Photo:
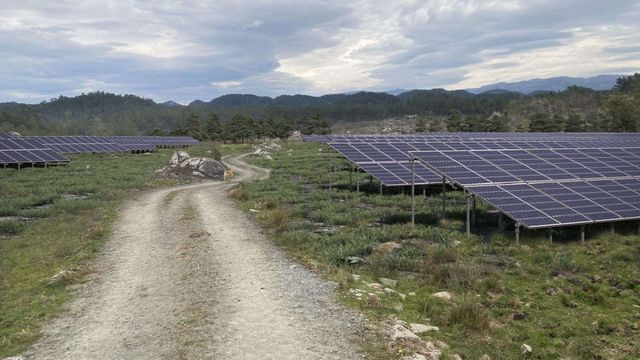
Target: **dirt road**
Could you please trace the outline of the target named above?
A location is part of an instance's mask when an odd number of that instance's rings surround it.
[[[334,299],[334,285],[326,283],[291,260],[260,234],[260,230],[226,198],[225,191],[233,184],[216,182],[145,192],[123,206],[113,234],[100,257],[95,274],[88,282],[78,287],[76,296],[68,305],[68,312],[53,320],[43,331],[43,337],[24,354],[27,359],[328,359],[362,359],[357,343],[357,335],[362,325],[362,317],[339,306]],[[236,182],[268,176],[267,171],[243,163],[240,156],[226,158],[226,163],[237,171]]]

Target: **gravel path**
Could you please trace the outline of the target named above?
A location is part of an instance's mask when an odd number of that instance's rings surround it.
[[[323,281],[293,261],[267,240],[245,214],[235,208],[224,192],[234,184],[217,182],[144,192],[124,205],[113,233],[98,261],[96,273],[88,282],[80,286],[66,313],[55,319],[43,329],[42,338],[25,353],[25,359],[47,359],[363,359],[358,343],[363,324],[363,317],[338,305],[335,299],[335,285]],[[244,163],[240,155],[225,160],[239,174],[234,181],[245,181],[268,176],[268,171]]]

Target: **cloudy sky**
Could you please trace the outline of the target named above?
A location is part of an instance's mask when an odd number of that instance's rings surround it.
[[[640,70],[640,0],[433,0],[411,1],[389,0],[352,1],[272,0],[229,1],[43,0],[3,0],[0,12],[0,101],[39,102],[62,94],[71,95],[100,90],[118,93],[131,93],[161,101],[172,99],[184,103],[197,99],[208,100],[225,93],[253,93],[263,95],[305,93],[315,95],[364,89],[375,90],[445,87],[450,89],[475,87],[489,83],[566,75],[627,74]]]

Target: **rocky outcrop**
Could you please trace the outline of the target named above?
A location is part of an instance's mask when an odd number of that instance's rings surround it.
[[[177,151],[170,157],[169,165],[157,171],[159,173],[170,178],[182,178],[195,179],[199,178],[222,179],[226,168],[222,163],[211,158],[202,157],[192,157],[187,153],[183,151]]]

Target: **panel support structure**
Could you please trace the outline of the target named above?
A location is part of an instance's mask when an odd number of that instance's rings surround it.
[[[329,170],[329,190],[333,189],[332,188],[332,179],[333,161],[333,157],[332,150],[330,147],[329,150],[330,163]]]
[[[352,191],[353,191],[352,181],[353,169],[355,167],[351,166],[350,165],[349,180],[349,190]]]
[[[553,242],[553,230],[554,229],[550,228],[548,230],[548,239],[550,244],[554,243]]]
[[[471,233],[471,223],[470,218],[471,198],[469,194],[465,192],[466,204],[466,233],[467,237],[470,237]]]
[[[515,237],[516,245],[519,245],[520,239],[520,223],[516,223],[515,226]]]
[[[360,171],[359,167],[356,167],[356,191],[359,192],[360,190]]]
[[[477,230],[476,217],[476,199],[475,195],[471,195],[472,201],[472,216],[471,218],[472,228],[475,232]]]
[[[411,161],[412,165],[412,175],[411,192],[412,202],[411,217],[411,221],[412,225],[415,225],[415,158],[412,157]]]
[[[442,182],[442,220],[445,220],[446,216],[446,180],[444,176],[443,175]]]
[[[583,245],[585,241],[585,225],[581,225],[580,232],[580,240]]]

